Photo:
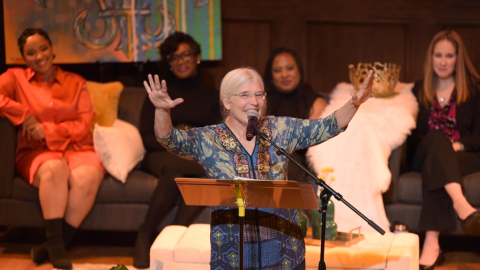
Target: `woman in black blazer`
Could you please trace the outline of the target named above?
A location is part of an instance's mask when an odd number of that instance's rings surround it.
[[[455,31],[441,31],[433,38],[428,49],[424,69],[424,79],[416,83],[412,91],[415,95],[419,104],[419,111],[417,119],[417,127],[411,136],[417,143],[413,160],[413,170],[421,173],[422,177],[423,201],[419,229],[426,231],[425,240],[420,258],[420,269],[432,269],[443,261],[443,256],[438,241],[440,232],[452,231],[456,229],[455,217],[460,219],[464,230],[474,230],[479,226],[480,216],[475,208],[470,205],[463,194],[461,184],[462,176],[480,171],[480,98],[479,85],[480,77],[473,67],[465,49],[462,39]]]

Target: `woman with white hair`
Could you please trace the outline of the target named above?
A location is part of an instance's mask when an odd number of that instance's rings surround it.
[[[372,91],[373,71],[369,73],[362,88],[341,108],[324,119],[308,120],[284,117],[265,116],[266,106],[266,95],[262,79],[256,71],[250,68],[240,68],[229,72],[222,81],[220,89],[220,104],[224,120],[222,124],[191,129],[186,131],[173,128],[170,117],[170,109],[183,102],[182,97],[173,100],[169,97],[165,81],[160,82],[159,76],[148,76],[149,83],[143,82],[150,98],[156,109],[154,127],[158,142],[171,152],[182,157],[195,160],[203,166],[209,178],[222,179],[231,179],[235,177],[243,177],[264,180],[286,180],[288,160],[284,155],[275,155],[276,149],[258,135],[248,141],[245,136],[248,123],[248,114],[253,112],[260,115],[257,126],[258,131],[266,135],[270,140],[290,153],[296,150],[312,146],[335,136],[344,130],[362,103],[368,99]],[[296,209],[246,208],[244,222],[244,269],[305,269],[305,246]],[[239,266],[238,241],[239,230],[238,207],[211,207],[211,269],[235,269]]]

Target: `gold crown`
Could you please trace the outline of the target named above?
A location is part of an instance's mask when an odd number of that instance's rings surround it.
[[[394,90],[399,78],[400,74],[401,67],[393,63],[387,63],[383,64],[378,62],[370,63],[363,63],[359,62],[356,68],[353,64],[349,64],[349,74],[350,80],[356,91],[357,91],[362,87],[363,83],[367,76],[370,69],[374,69],[373,96],[376,97],[389,97],[397,94]]]

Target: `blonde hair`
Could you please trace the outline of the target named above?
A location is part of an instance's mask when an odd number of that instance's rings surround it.
[[[424,68],[424,80],[423,91],[420,92],[420,101],[427,107],[432,104],[436,94],[436,89],[438,81],[438,77],[433,70],[432,57],[435,46],[439,41],[446,40],[450,42],[455,48],[457,57],[454,75],[455,77],[455,85],[457,92],[457,104],[460,104],[466,101],[470,97],[469,86],[475,79],[480,79],[480,77],[471,62],[462,39],[458,33],[452,30],[447,30],[437,33],[432,39],[428,48]]]
[[[260,86],[262,91],[264,88],[264,84],[262,78],[255,69],[248,67],[241,67],[243,68],[238,68],[231,71],[226,74],[223,79],[220,86],[220,108],[224,121],[229,114],[229,111],[225,107],[223,103],[223,98],[227,98],[230,99],[232,95],[236,93],[240,89],[246,86],[251,83],[257,82]],[[265,105],[261,113],[261,116],[265,115],[266,105]]]

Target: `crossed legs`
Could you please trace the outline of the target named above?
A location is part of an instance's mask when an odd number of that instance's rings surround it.
[[[445,190],[452,201],[454,210],[462,221],[477,210],[471,206],[466,199],[464,195],[460,184],[456,183],[449,183],[444,186]],[[426,233],[423,247],[419,262],[420,264],[428,266],[434,264],[436,260],[439,255],[440,251],[439,239],[440,231],[428,230],[427,229]]]
[[[468,202],[463,193],[461,185],[462,177],[473,172],[479,171],[480,157],[474,153],[462,152],[454,152],[452,144],[442,132],[438,131],[429,131],[417,148],[414,160],[414,171],[421,172],[422,178],[423,202],[421,215],[419,223],[419,229],[426,231],[426,235],[419,263],[423,265],[429,266],[434,264],[440,252],[439,239],[440,232],[447,231],[451,231],[456,229],[456,217],[463,220],[476,211]]]

